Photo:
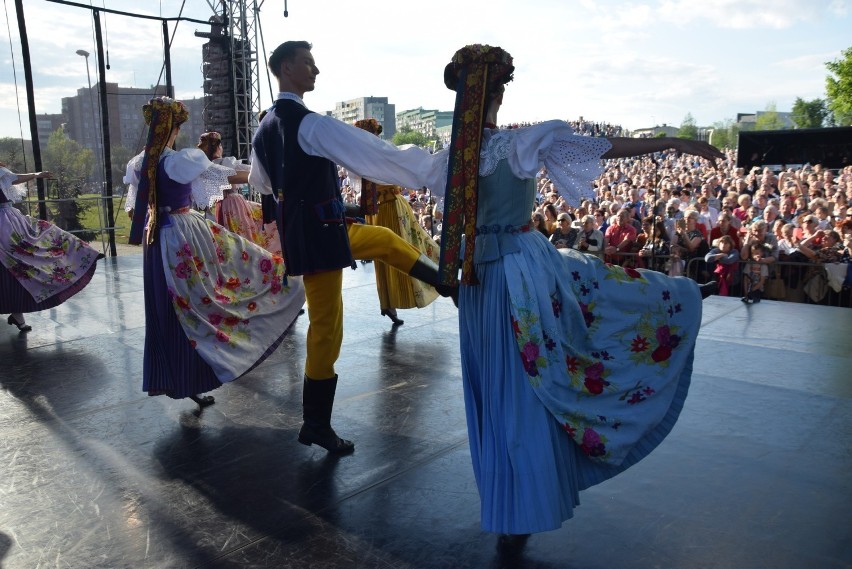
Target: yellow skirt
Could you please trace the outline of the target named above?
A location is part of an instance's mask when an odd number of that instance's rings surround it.
[[[407,200],[401,196],[398,188],[391,186],[378,186],[378,213],[370,222],[375,225],[388,228],[398,235],[436,263],[439,261],[440,247],[419,223]],[[381,309],[398,308],[402,309],[427,306],[437,298],[438,294],[433,287],[411,277],[380,261],[375,261],[375,268],[377,288]]]

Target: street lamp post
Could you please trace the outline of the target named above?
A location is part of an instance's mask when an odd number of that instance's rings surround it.
[[[97,173],[96,174],[96,182],[98,182],[101,188],[100,194],[103,198],[104,191],[103,184],[100,182],[103,168],[101,166],[102,161],[100,155],[98,141],[98,124],[95,111],[94,96],[93,98],[90,76],[89,63],[88,58],[90,54],[87,50],[79,49],[76,54],[85,58],[86,63],[87,79],[89,94],[93,128],[93,145],[96,162]],[[102,221],[104,227],[109,224]]]

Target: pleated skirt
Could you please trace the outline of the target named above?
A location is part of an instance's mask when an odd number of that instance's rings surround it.
[[[648,455],[669,433],[680,414],[690,383],[694,353],[694,338],[699,326],[694,320],[682,331],[684,338],[692,334],[691,344],[680,345],[684,355],[672,365],[661,367],[654,387],[666,393],[667,407],[646,419],[640,404],[630,406],[632,427],[639,431],[638,440],[619,464],[608,464],[592,458],[571,435],[572,428],[565,419],[578,401],[594,405],[594,398],[586,391],[589,383],[572,386],[569,371],[562,372],[558,387],[546,392],[530,373],[536,358],[523,358],[518,341],[520,317],[510,291],[528,290],[542,299],[541,320],[551,305],[558,306],[563,337],[550,337],[548,341],[565,347],[567,358],[602,354],[595,346],[601,346],[607,368],[613,368],[607,384],[634,383],[631,371],[639,368],[628,361],[616,367],[612,339],[622,333],[635,335],[638,316],[619,313],[619,307],[650,301],[655,292],[681,287],[700,321],[700,299],[693,283],[653,273],[641,293],[635,284],[604,277],[613,271],[599,260],[578,253],[567,258],[557,253],[550,243],[531,234],[519,240],[521,251],[477,266],[478,286],[461,286],[459,316],[464,398],[473,468],[481,499],[481,529],[497,533],[526,534],[558,529],[579,503],[579,491],[615,476]],[[581,306],[568,284],[581,274],[598,276],[594,304]],[[589,326],[589,306],[599,307],[598,318],[609,322],[607,327]],[[608,302],[613,312],[604,315]],[[554,414],[553,407],[564,410]]]

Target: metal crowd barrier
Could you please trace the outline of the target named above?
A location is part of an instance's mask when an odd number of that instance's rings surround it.
[[[768,265],[769,273],[763,296],[766,299],[839,307],[852,308],[852,285],[840,283],[838,291],[832,287],[832,280],[837,287],[838,281],[845,283],[852,282],[848,263],[830,263],[777,261]],[[712,264],[708,265],[703,258],[694,258],[685,263],[683,274],[701,283],[716,279],[716,275],[712,273]],[[650,257],[641,257],[636,253],[619,253],[617,257],[605,260],[619,265],[640,268],[649,268]],[[743,295],[743,270],[747,261],[739,260],[737,269],[734,273],[734,282],[730,285],[729,295],[739,297]],[[657,262],[670,260],[672,256],[654,256]],[[827,271],[831,271],[836,275],[833,280]],[[770,285],[771,280],[779,281]]]
[[[768,265],[769,274],[763,295],[766,299],[839,307],[852,308],[852,287],[848,284],[850,280],[849,263],[828,263],[777,261]],[[730,295],[742,295],[742,273],[747,261],[740,260],[738,269],[735,273],[735,280]],[[699,260],[702,264],[704,259],[692,259],[687,265],[687,273],[692,263],[696,262],[694,270],[697,270]],[[838,291],[832,286],[832,280],[839,289]],[[779,283],[770,284],[773,279]],[[831,278],[829,271],[836,277]]]

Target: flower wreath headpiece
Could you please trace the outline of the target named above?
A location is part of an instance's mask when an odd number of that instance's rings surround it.
[[[361,184],[360,205],[360,214],[365,216],[370,215],[374,215],[378,213],[378,188],[376,183],[370,180],[362,178]],[[366,118],[355,122],[354,126],[378,136],[383,132],[383,127],[375,118]]]
[[[383,132],[383,126],[374,118],[365,118],[367,119],[362,119],[355,122],[354,125],[355,126],[371,133],[378,136]]]
[[[196,147],[203,151],[208,158],[209,158],[221,144],[222,137],[220,133],[215,131],[207,132],[200,135],[199,140]]]
[[[457,284],[457,271],[461,247],[461,235],[465,235],[465,254],[462,264],[462,283],[467,284],[478,284],[473,270],[480,150],[485,114],[492,95],[500,91],[503,85],[513,79],[514,66],[512,56],[501,48],[480,44],[474,44],[465,47],[456,52],[451,61],[445,68],[444,79],[446,86],[457,93],[454,112],[445,201],[444,221],[441,240],[440,279],[442,284],[453,286]]]
[[[143,108],[143,114],[149,129],[145,150],[129,239],[130,244],[141,244],[146,211],[148,213],[147,242],[149,246],[153,241],[158,223],[157,190],[157,172],[160,156],[165,148],[174,127],[181,125],[189,118],[188,108],[182,103],[167,97],[158,97],[150,100]]]

